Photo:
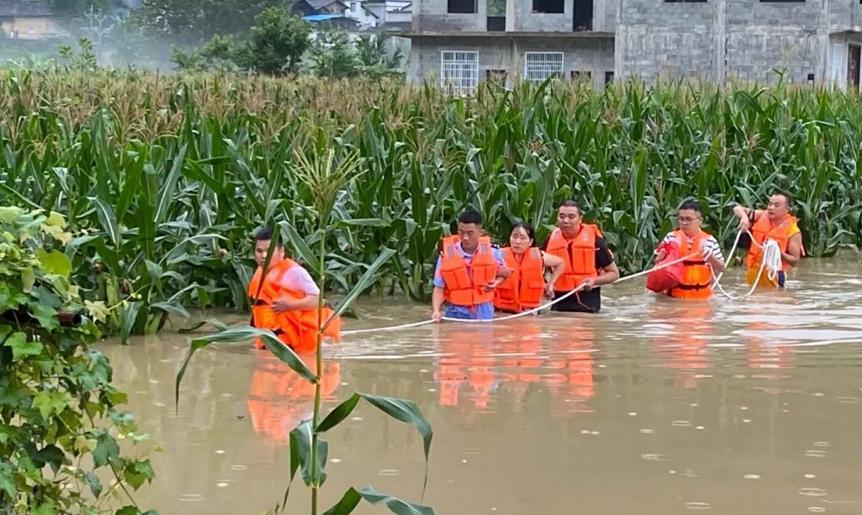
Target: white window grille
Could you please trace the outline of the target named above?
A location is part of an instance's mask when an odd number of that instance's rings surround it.
[[[525,52],[525,67],[524,76],[526,80],[533,82],[541,82],[551,77],[562,77],[563,69],[563,52]]]
[[[478,83],[478,51],[441,51],[441,86],[451,93],[463,95],[471,95],[475,94]]]

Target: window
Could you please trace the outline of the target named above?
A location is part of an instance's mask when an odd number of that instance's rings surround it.
[[[572,70],[571,75],[571,80],[577,82],[591,82],[591,71]]]
[[[815,81],[815,75],[814,73],[810,73],[808,74],[807,75],[807,80],[808,84],[813,85],[814,85]]]
[[[541,82],[551,77],[561,77],[563,70],[563,52],[525,52],[525,69],[524,76],[526,80],[534,82]]]
[[[449,13],[477,13],[476,0],[448,0],[447,11]]]
[[[614,79],[614,72],[612,71],[606,71],[604,75],[604,82],[606,85],[611,83]]]
[[[705,3],[708,1],[706,0],[665,0],[666,3]],[[763,1],[770,1],[768,0],[760,0]]]
[[[564,0],[533,0],[533,4],[532,13],[564,13]]]
[[[441,86],[453,94],[470,95],[474,94],[478,83],[478,51],[443,51],[441,54]]]

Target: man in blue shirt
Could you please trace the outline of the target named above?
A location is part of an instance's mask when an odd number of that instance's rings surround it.
[[[437,261],[433,283],[434,289],[432,295],[432,320],[439,321],[443,316],[442,308],[446,303],[445,316],[450,318],[471,319],[492,319],[494,313],[493,292],[511,273],[505,266],[501,249],[490,246],[490,240],[484,236],[482,215],[474,210],[467,210],[459,216],[457,238],[444,239],[444,246]],[[447,275],[450,281],[459,273],[467,279],[471,286],[458,288],[453,284],[447,285]],[[447,252],[451,253],[446,258],[445,264],[443,255]]]

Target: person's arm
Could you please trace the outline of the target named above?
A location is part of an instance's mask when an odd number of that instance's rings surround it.
[[[611,262],[608,266],[601,268],[599,271],[598,277],[594,280],[594,285],[599,286],[612,283],[616,281],[620,276],[618,268],[615,262]]]
[[[555,285],[557,281],[562,275],[565,269],[565,263],[560,257],[543,252],[542,257],[544,266],[551,269],[552,273],[551,277],[547,285],[547,291],[548,297],[553,298]]]
[[[493,251],[493,255],[497,265],[497,272],[494,280],[487,284],[483,287],[485,291],[492,291],[505,281],[512,273],[512,271],[506,267],[501,250],[496,247]]]
[[[303,292],[304,297],[298,299],[287,296],[282,297],[276,300],[273,305],[273,310],[279,313],[287,311],[300,311],[317,309],[320,295],[320,290],[308,272],[298,265],[285,272],[279,280],[284,289]]]
[[[581,284],[585,290],[589,290],[593,287],[612,283],[619,278],[619,271],[610,252],[606,242],[603,238],[598,238],[596,241],[595,261],[598,274],[595,279],[588,279]]]
[[[300,299],[293,299],[289,297],[283,297],[276,300],[273,305],[273,310],[279,313],[287,311],[300,311],[317,309],[319,300],[319,295],[307,295]]]
[[[444,290],[445,286],[445,282],[442,278],[441,270],[442,262],[442,258],[438,257],[433,280],[432,303],[432,310],[431,319],[438,323],[442,318],[442,308],[445,301],[445,294]]]
[[[701,250],[704,261],[712,268],[715,273],[722,273],[725,269],[725,265],[724,258],[717,240],[713,236],[701,242]]]
[[[787,252],[782,252],[782,259],[789,265],[794,266],[798,266],[802,255],[802,236],[800,232],[797,232],[789,238]]]
[[[445,300],[444,295],[444,289],[440,287],[434,286],[432,294],[432,310],[431,319],[436,322],[439,322],[442,318],[442,308]]]
[[[766,212],[762,210],[755,210],[738,204],[733,207],[733,214],[739,218],[739,231],[747,231],[750,229],[752,222],[756,222]]]

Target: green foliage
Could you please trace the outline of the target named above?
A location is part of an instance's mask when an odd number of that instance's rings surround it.
[[[233,342],[256,335],[262,338],[267,348],[299,375],[314,384],[315,392],[312,418],[301,423],[290,432],[290,476],[281,506],[282,512],[286,506],[292,483],[298,470],[304,483],[311,488],[311,515],[319,514],[318,491],[325,484],[328,443],[322,438],[323,434],[344,421],[362,398],[391,417],[414,426],[422,436],[426,469],[424,488],[427,483],[427,467],[433,433],[430,425],[413,402],[374,395],[355,393],[334,409],[324,418],[321,413],[321,390],[319,374],[311,372],[299,356],[282,344],[272,332],[248,327],[228,329],[214,335],[192,340],[188,355],[177,376],[176,385],[178,402],[181,382],[191,358],[195,351],[213,342]],[[322,235],[321,242],[325,242],[330,220],[335,210],[336,200],[350,183],[362,175],[356,154],[339,155],[333,148],[315,150],[312,154],[296,151],[294,170],[299,182],[312,193],[316,220]],[[382,504],[395,514],[434,515],[431,508],[402,500],[366,487],[360,490],[350,488],[341,499],[327,514],[350,514],[362,499],[374,504]],[[323,371],[323,335],[328,325],[347,308],[369,284],[380,266],[394,255],[394,251],[385,249],[348,294],[328,321],[318,316],[317,347],[314,357],[316,371]],[[326,265],[326,246],[321,243],[317,256],[317,274],[321,288],[325,285]],[[268,272],[269,254],[263,266],[263,276]],[[277,235],[271,243],[269,255],[278,243]],[[323,296],[318,296],[318,310],[323,308]]]
[[[70,45],[61,45],[58,49],[58,53],[61,59],[61,64],[66,71],[91,72],[98,69],[98,64],[96,55],[94,51],[92,41],[86,38],[80,38],[78,41],[79,48],[77,52]]]
[[[340,31],[319,32],[315,39],[310,52],[310,57],[315,74],[321,77],[336,78],[350,77],[357,74],[359,63],[357,57],[354,53],[348,35]]]
[[[485,212],[487,229],[497,242],[506,242],[512,219],[532,220],[543,239],[555,221],[554,203],[575,196],[587,202],[587,219],[600,223],[625,271],[642,271],[661,235],[672,227],[675,210],[684,198],[694,197],[704,205],[707,229],[726,242],[736,234],[730,209],[733,202],[762,205],[773,187],[788,188],[795,198],[809,255],[831,255],[841,247],[862,245],[862,117],[857,96],[781,85],[768,90],[746,85],[723,91],[704,84],[644,88],[636,84],[616,85],[598,92],[580,85],[517,86],[512,92],[485,86],[474,99],[447,98],[434,87],[414,88],[389,80],[286,78],[198,74],[169,76],[141,73],[41,73],[18,70],[0,74],[0,202],[66,213],[76,235],[66,250],[85,299],[107,318],[110,330],[119,334],[122,323],[131,334],[155,331],[190,307],[247,307],[245,289],[251,274],[251,234],[267,221],[280,228],[289,252],[307,265],[314,263],[322,242],[326,249],[325,279],[328,291],[349,292],[385,247],[397,252],[374,273],[369,290],[379,294],[399,291],[417,299],[427,298],[437,244],[461,209],[470,204]],[[317,222],[316,195],[299,179],[295,150],[323,157],[331,147],[339,158],[356,153],[364,174],[339,191],[325,238]]]
[[[216,35],[234,35],[246,32],[251,27],[256,16],[269,7],[288,7],[292,4],[283,0],[244,0],[240,2],[233,0],[142,0],[140,7],[133,12],[134,20],[147,30],[168,37],[173,40],[194,44],[200,43]]]
[[[286,9],[272,7],[264,10],[255,19],[247,49],[247,62],[249,68],[264,74],[277,75],[295,71],[303,55],[308,47],[311,28],[309,24],[300,18],[292,15]]]
[[[202,48],[189,52],[178,49],[174,50],[172,60],[181,70],[194,71],[215,70],[219,71],[238,70],[247,70],[270,75],[280,75],[296,71],[298,64],[309,45],[310,25],[298,17],[291,15],[284,9],[275,7],[264,9],[255,19],[255,25],[251,27],[249,37],[241,39],[237,37],[217,35],[212,37]]]
[[[62,250],[62,244],[69,239],[63,218],[56,214],[29,213],[17,207],[0,207],[0,512],[16,514],[43,513],[103,513],[102,503],[120,490],[126,495],[153,479],[153,472],[148,460],[122,454],[117,440],[124,438],[137,443],[147,436],[137,433],[131,414],[119,409],[126,396],[111,385],[112,370],[106,356],[87,345],[100,335],[94,323],[85,317],[78,323],[61,323],[71,317],[64,315],[84,310],[77,288],[70,280],[71,263]],[[129,506],[117,513],[141,514],[136,506]]]

